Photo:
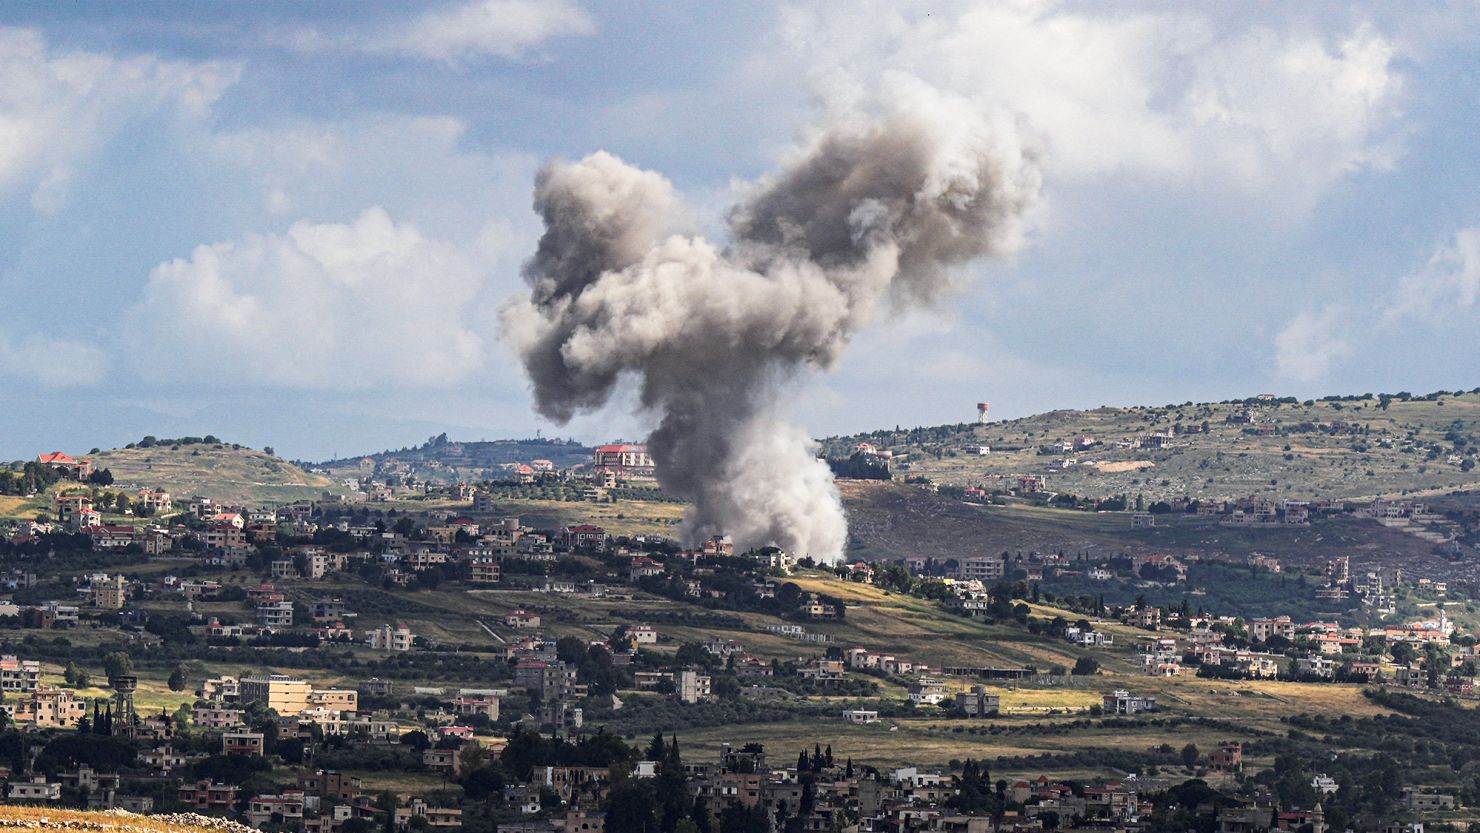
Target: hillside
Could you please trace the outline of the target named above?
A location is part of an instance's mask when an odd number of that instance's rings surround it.
[[[807,632],[828,637],[826,645],[789,639],[769,629],[789,621],[757,611],[723,609],[695,600],[675,600],[635,590],[630,597],[448,587],[416,592],[388,591],[340,574],[318,581],[285,580],[279,583],[291,600],[306,601],[326,595],[344,599],[357,615],[357,629],[395,620],[407,623],[417,635],[454,647],[464,661],[500,655],[524,633],[508,626],[504,618],[518,609],[542,615],[544,636],[602,640],[620,625],[651,624],[661,632],[660,643],[644,649],[671,656],[681,645],[717,637],[736,640],[755,656],[791,664],[820,656],[830,647],[862,647],[932,664],[1063,669],[1087,654],[1100,663],[1100,675],[1056,681],[991,682],[991,689],[1002,696],[1003,717],[974,726],[935,710],[903,708],[905,678],[855,673],[849,677],[879,686],[869,695],[850,690],[793,695],[778,683],[746,684],[745,706],[720,704],[678,710],[659,698],[624,690],[622,712],[588,701],[587,726],[642,738],[657,730],[682,732],[686,751],[698,760],[713,758],[723,743],[759,742],[784,753],[827,742],[864,764],[943,766],[952,758],[1050,756],[1045,760],[995,766],[1014,775],[1075,771],[1074,755],[1139,754],[1166,741],[1213,746],[1220,740],[1284,732],[1284,720],[1296,714],[1333,711],[1360,716],[1382,711],[1361,696],[1361,686],[1286,682],[1144,677],[1134,645],[1152,633],[1112,621],[1096,621],[1096,628],[1114,636],[1114,645],[1084,649],[1013,623],[963,618],[946,611],[936,602],[806,570],[788,580],[846,602],[847,614],[843,621],[806,622]],[[361,644],[327,646],[321,651],[272,655],[275,670],[334,685],[350,684],[372,672],[424,687],[488,686],[475,668],[446,661],[447,653],[415,654],[368,669],[378,656]],[[1126,687],[1160,698],[1164,711],[1156,720],[1096,728],[1079,723],[1107,691]],[[172,695],[163,684],[170,662],[145,662],[142,673],[151,708],[169,704]],[[209,666],[213,674],[256,668],[248,648],[218,648]],[[873,726],[852,726],[841,712],[854,707],[887,709],[893,715]],[[241,617],[241,603],[209,600],[195,605],[201,616]],[[1045,603],[1031,605],[1031,616],[1043,624],[1057,616],[1073,622],[1080,615]],[[371,789],[393,787],[397,773],[357,772]],[[173,566],[152,562],[129,570],[136,577],[161,574]],[[178,600],[149,601],[148,610],[180,612]],[[944,684],[953,692],[977,682],[969,677],[947,677]],[[242,583],[250,575],[218,575],[224,583]],[[78,645],[93,636],[79,632],[72,637]]]
[[[96,467],[111,470],[118,488],[164,488],[178,497],[203,496],[225,503],[270,504],[320,497],[324,491],[337,491],[336,482],[323,475],[310,473],[289,462],[265,452],[226,444],[198,444],[115,449],[89,454]]]
[[[328,461],[312,466],[329,472],[336,478],[396,475],[413,477],[420,481],[444,482],[475,481],[496,476],[500,466],[542,459],[550,460],[557,468],[570,468],[589,463],[594,449],[571,440],[538,438],[485,441],[456,441],[443,434],[417,446]]]
[[[1351,556],[1353,566],[1398,565],[1437,579],[1467,577],[1474,571],[1470,564],[1452,562],[1436,554],[1433,542],[1369,519],[1350,516],[1321,518],[1304,527],[1254,529],[1220,526],[1216,517],[1164,516],[1153,529],[1131,529],[1128,513],[1075,511],[1017,504],[991,506],[953,499],[909,485],[877,481],[839,481],[850,526],[850,558],[894,558],[913,554],[943,559],[1008,552],[1085,552],[1099,557],[1117,553],[1167,552],[1179,555],[1216,555],[1240,557],[1259,552],[1295,564],[1317,566],[1336,556]]]
[[[1275,400],[1055,411],[1014,420],[873,432],[823,441],[829,456],[845,456],[860,442],[892,454],[895,476],[924,477],[939,484],[1011,490],[1023,474],[1043,477],[1048,491],[1091,497],[1142,495],[1147,502],[1178,497],[1227,499],[1259,494],[1279,498],[1367,498],[1443,492],[1480,485],[1480,391],[1434,394],[1421,398],[1339,398],[1314,401]]]

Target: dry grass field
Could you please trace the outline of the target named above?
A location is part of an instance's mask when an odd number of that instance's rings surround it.
[[[179,447],[157,446],[145,449],[113,449],[90,455],[97,467],[111,470],[118,488],[129,489],[148,487],[165,488],[178,498],[201,495],[226,503],[272,504],[319,498],[324,491],[342,491],[331,478],[309,473],[284,460],[260,451],[223,445],[193,444]]]
[[[118,811],[83,811],[52,807],[9,806],[0,806],[0,830],[66,829],[96,831],[100,833],[215,833],[248,829],[241,825],[199,816],[147,816]]]

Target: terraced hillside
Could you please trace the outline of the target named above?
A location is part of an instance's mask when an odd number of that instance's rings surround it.
[[[1480,389],[1460,394],[1430,394],[1430,398],[1351,398],[1301,402],[1278,400],[1054,411],[1010,421],[873,432],[824,441],[830,456],[844,455],[861,442],[892,453],[896,476],[924,477],[940,484],[1010,489],[1023,474],[1040,476],[1050,491],[1093,497],[1142,495],[1147,501],[1180,497],[1226,499],[1258,494],[1284,498],[1365,498],[1438,493],[1480,485]]]

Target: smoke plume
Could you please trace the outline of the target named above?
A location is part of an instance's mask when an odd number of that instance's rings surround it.
[[[738,547],[774,545],[828,562],[842,557],[847,524],[831,474],[807,434],[777,415],[780,384],[802,370],[828,368],[883,299],[897,308],[932,302],[950,288],[952,267],[982,256],[1009,256],[1022,242],[1022,217],[1040,190],[1036,160],[1011,127],[994,123],[962,99],[948,97],[913,81],[895,81],[876,107],[833,115],[772,179],[753,185],[729,215],[729,240],[724,249],[691,232],[692,223],[668,180],[601,151],[579,161],[551,163],[537,177],[534,204],[546,227],[536,253],[524,269],[530,289],[503,309],[504,335],[522,356],[540,413],[558,422],[603,405],[630,378],[644,411],[657,419],[648,443],[663,488],[692,502],[680,532],[689,541],[727,533]]]

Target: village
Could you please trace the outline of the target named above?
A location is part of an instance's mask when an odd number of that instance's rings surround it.
[[[1312,772],[1297,806],[1267,782],[1282,760],[1248,771],[1239,726],[1208,748],[1151,749],[1136,767],[1102,766],[1086,779],[1035,775],[991,782],[979,760],[934,769],[873,764],[863,737],[849,760],[803,738],[796,767],[766,762],[767,743],[719,741],[712,763],[684,759],[655,741],[646,756],[605,731],[625,713],[664,701],[670,715],[785,696],[821,724],[895,731],[905,720],[1011,726],[1025,718],[1161,721],[1178,680],[1274,681],[1466,698],[1475,696],[1476,639],[1446,614],[1447,584],[1336,558],[1301,581],[1305,597],[1347,612],[1321,621],[1289,614],[1249,617],[1192,608],[1188,573],[1199,561],[1162,554],[1015,553],[818,565],[775,548],[738,553],[724,536],[685,550],[666,538],[615,536],[593,522],[538,529],[498,513],[497,484],[353,483],[363,500],[408,507],[431,493],[447,508],[369,516],[339,495],[273,507],[223,505],[154,488],[126,492],[70,487],[98,479],[89,461],[57,452],[36,461],[58,476],[51,515],[12,525],[4,544],[14,566],[0,580],[14,598],[0,603],[0,621],[15,634],[118,632],[129,652],[58,652],[27,636],[0,663],[3,710],[19,739],[5,786],[6,800],[144,811],[185,809],[240,818],[257,827],[330,833],[393,829],[599,832],[611,812],[676,813],[728,831],[1140,830],[1177,807],[1176,788],[1193,777],[1209,791],[1196,806],[1224,830],[1326,830],[1321,799],[1344,787],[1326,771]],[[849,619],[853,587],[906,595],[950,618],[992,623],[1062,647],[1064,663],[961,662],[922,643],[910,654],[841,642],[836,630]],[[519,599],[476,624],[496,643],[468,656],[455,685],[417,679],[463,651],[417,630],[382,604],[357,610],[355,585],[379,588],[414,609],[418,591]],[[570,635],[582,605],[636,603],[645,597],[766,616],[765,637],[793,647],[755,651],[741,632],[687,639],[694,630],[633,618],[594,640]],[[559,471],[541,459],[507,467],[508,483],[584,477],[593,502],[622,485],[651,481],[653,464],[641,445],[598,447],[587,475]],[[1466,790],[1402,782],[1381,806],[1395,831],[1465,811]],[[1102,594],[1053,595],[1063,581],[1185,591],[1182,604],[1106,603]],[[1075,703],[1048,709],[1011,703],[1018,691],[1090,684]],[[132,656],[169,674],[168,685],[141,707]],[[371,765],[425,774],[410,791],[371,788]],[[1432,599],[1429,618],[1362,625],[1355,620],[1391,618],[1409,597]],[[47,577],[45,560],[61,555],[118,566]],[[1259,555],[1238,566],[1264,576],[1287,575],[1279,559]],[[228,660],[241,673],[190,678],[207,656]],[[386,674],[354,678],[326,650]],[[1381,504],[1357,510],[1399,517],[1422,506]],[[89,657],[101,660],[107,688],[92,686]],[[622,804],[628,793],[656,803],[646,811]],[[682,810],[668,808],[682,781]]]

